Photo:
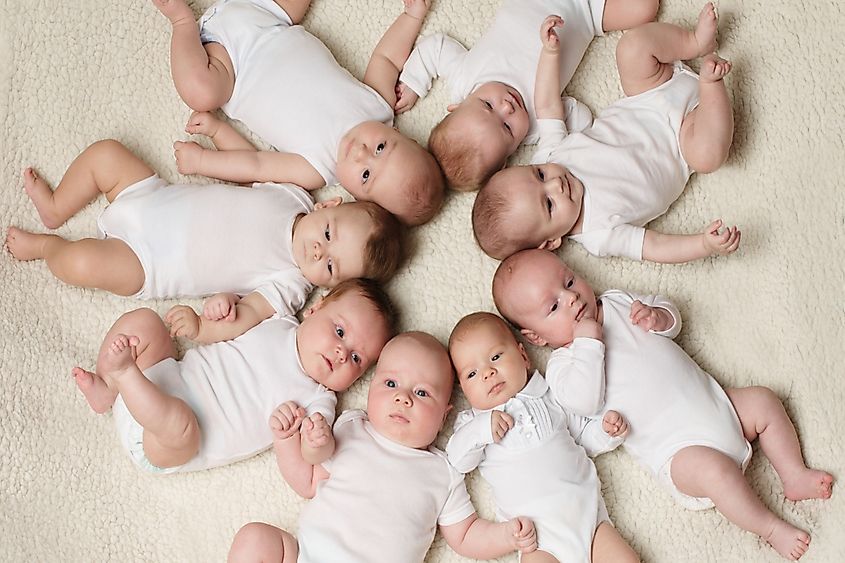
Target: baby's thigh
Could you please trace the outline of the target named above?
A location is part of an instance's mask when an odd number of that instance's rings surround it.
[[[549,553],[545,551],[539,550],[535,550],[535,551],[528,553],[523,554],[520,559],[521,563],[558,563],[558,560],[554,556]]]
[[[298,546],[296,538],[284,530],[271,525],[259,522],[251,522],[242,527],[237,533],[233,541],[228,557],[228,563],[242,563],[258,561],[280,561],[284,563],[295,563],[298,556]]]
[[[137,352],[136,363],[140,370],[144,370],[167,358],[176,358],[176,350],[168,330],[161,318],[156,312],[148,308],[141,308],[124,314],[113,325],[104,339],[100,354],[104,353],[118,334],[138,337],[140,342],[136,348]]]
[[[600,523],[596,530],[592,545],[591,559],[593,563],[635,563],[639,562],[639,558],[634,551],[626,541],[618,532],[613,525],[606,521]]]

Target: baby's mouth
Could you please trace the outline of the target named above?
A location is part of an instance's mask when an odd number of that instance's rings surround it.
[[[583,304],[582,304],[577,314],[575,319],[576,321],[580,321],[583,317],[586,310],[586,303],[585,303]]]
[[[323,356],[322,357],[327,365],[328,369],[333,372],[334,368],[332,363],[327,357]]]
[[[491,388],[488,394],[492,396],[497,394],[501,391],[505,384],[504,382],[499,382]]]

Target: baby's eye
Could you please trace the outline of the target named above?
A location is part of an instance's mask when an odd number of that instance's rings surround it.
[[[574,279],[569,279],[566,284],[566,288],[569,289],[574,285]]]
[[[375,153],[376,155],[380,154],[385,148],[385,146],[386,146],[384,142],[378,144]]]
[[[327,226],[324,232],[324,235],[327,241],[331,241],[331,236],[329,227]]]
[[[558,302],[556,302],[552,305],[551,310],[551,312],[555,312],[558,308]]]
[[[512,129],[510,125],[506,122],[505,121],[504,126],[510,134],[511,131],[512,133]]]
[[[396,386],[396,382],[390,379],[389,379],[385,381],[385,385],[389,388],[395,388]]]
[[[493,355],[491,359],[491,361],[495,362],[496,361],[501,358],[501,354],[496,353],[498,354]]]
[[[484,104],[486,105],[488,109],[492,109],[493,106],[492,105],[489,101],[485,100],[484,99]]]
[[[335,331],[338,337],[343,338],[345,334],[345,332],[343,328],[339,326],[335,326]]]
[[[330,275],[330,276],[333,275],[333,262],[331,258],[327,260],[327,268]]]
[[[359,354],[355,353],[354,352],[351,356],[353,362],[356,364],[360,365],[361,363],[361,359]]]
[[[366,168],[362,173],[361,177],[362,181],[362,183],[366,183],[368,180],[370,176],[370,171]]]
[[[551,198],[547,196],[546,200],[546,204],[548,212],[551,213],[553,208],[553,202]]]
[[[467,379],[469,379],[473,378],[476,374],[477,373],[475,370],[471,370],[466,376]]]
[[[429,395],[426,390],[421,389],[419,389],[415,391],[415,394],[420,397],[428,397]]]
[[[537,168],[537,172],[539,180],[541,181],[545,181],[545,174],[541,168]]]

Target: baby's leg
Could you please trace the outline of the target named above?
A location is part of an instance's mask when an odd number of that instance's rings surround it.
[[[311,4],[311,0],[274,0],[288,15],[294,25],[299,24],[303,19]]]
[[[132,296],[142,288],[145,278],[144,270],[137,256],[126,243],[117,239],[83,239],[76,241],[69,241],[59,236],[33,233],[14,227],[9,227],[6,240],[7,247],[16,259],[23,260],[44,259],[52,272],[58,279],[68,284],[88,288],[102,289],[123,296]]]
[[[715,51],[717,22],[716,13],[711,2],[704,6],[699,16],[698,23],[694,31],[687,30],[675,25],[661,22],[653,22],[631,29],[620,40],[617,47],[617,65],[623,90],[627,96],[632,96],[654,88],[669,80],[673,74],[673,63],[678,60],[690,60]]]
[[[605,5],[602,22],[602,27],[604,31],[613,31],[630,29],[636,26],[651,22],[655,20],[659,6],[659,0],[606,0]]]
[[[538,549],[529,553],[525,553],[521,555],[521,563],[559,563],[558,559],[549,553]]]
[[[144,370],[166,358],[176,357],[176,351],[168,330],[157,313],[147,308],[142,308],[124,314],[114,323],[106,335],[99,351],[96,373],[77,367],[71,371],[79,388],[83,393],[92,409],[99,414],[110,410],[118,392],[116,383],[110,379],[104,365],[110,354],[111,345],[119,334],[134,334],[138,339],[138,343],[135,347],[135,362],[139,369]]]
[[[726,391],[739,417],[746,439],[750,442],[759,437],[762,450],[769,459],[782,481],[786,498],[794,501],[809,499],[829,499],[832,493],[833,477],[826,472],[808,468],[805,464],[796,432],[780,400],[769,388],[764,387],[729,388]]]
[[[701,446],[691,446],[681,450],[674,456],[671,466],[671,478],[678,490],[690,496],[710,498],[719,512],[743,529],[754,533],[764,539],[784,557],[795,560],[801,557],[809,547],[810,537],[807,533],[783,521],[766,508],[751,488],[737,463],[732,459],[717,450]]]
[[[114,140],[103,140],[93,144],[86,149],[71,163],[59,184],[54,191],[30,167],[23,171],[25,191],[33,202],[44,225],[50,229],[58,228],[100,194],[104,194],[110,203],[126,187],[154,174],[153,170],[120,143]]]
[[[298,556],[298,547],[297,540],[289,533],[274,526],[258,522],[251,522],[242,527],[236,534],[228,556],[228,563],[247,563],[272,562],[294,563]]]
[[[177,92],[186,104],[195,111],[212,111],[222,106],[230,99],[234,87],[235,75],[231,60],[225,48],[218,43],[210,43],[203,45],[196,20],[191,9],[184,0],[153,0],[154,5],[170,20],[172,27],[171,54],[171,72]]]
[[[734,126],[732,107],[723,79],[731,71],[731,63],[711,52],[702,59],[699,77],[699,105],[683,118],[680,135],[680,145],[682,153],[691,168],[700,173],[709,173],[719,168],[727,158],[732,141]]]
[[[601,522],[598,527],[593,538],[591,560],[594,563],[639,563],[640,560],[638,556],[625,540],[609,522]]]

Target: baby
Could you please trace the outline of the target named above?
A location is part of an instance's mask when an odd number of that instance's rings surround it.
[[[681,317],[676,307],[660,296],[639,296],[616,290],[605,292],[597,300],[590,286],[550,252],[535,249],[518,252],[501,263],[493,280],[493,298],[502,315],[516,325],[531,344],[554,347],[546,372],[549,379],[561,378],[566,390],[570,380],[589,376],[606,376],[606,402],[624,412],[632,428],[623,447],[662,484],[683,507],[698,510],[715,506],[728,520],[766,540],[782,556],[796,560],[808,550],[810,535],[782,520],[765,507],[743,476],[752,453],[750,442],[757,439],[783,483],[785,497],[791,500],[830,498],[834,479],[827,473],[805,466],[796,432],[778,397],[766,386],[724,389],[671,340],[681,331]],[[594,339],[603,336],[603,358],[585,355],[579,341]],[[593,364],[590,370],[577,369],[585,364]],[[589,388],[575,381],[575,389]]]
[[[206,11],[197,28],[192,11],[184,0],[154,0],[154,4],[172,22],[171,69],[176,89],[187,105],[200,113],[221,107],[228,116],[241,122],[280,152],[258,152],[229,126],[222,126],[213,139],[220,151],[205,150],[193,143],[175,143],[180,172],[201,174],[227,180],[291,182],[310,190],[340,182],[356,199],[377,202],[411,226],[428,221],[440,207],[443,197],[443,177],[433,157],[414,141],[400,134],[392,125],[396,80],[422,25],[431,0],[405,0],[405,10],[383,36],[372,55],[362,83],[339,65],[323,43],[298,25],[307,10],[311,0],[231,0],[218,2]]]
[[[405,111],[430,90],[433,77],[444,76],[449,83],[452,104],[447,107],[448,114],[431,133],[428,144],[444,171],[449,184],[457,190],[475,190],[506,163],[507,159],[523,141],[530,144],[539,140],[534,104],[535,72],[540,46],[536,41],[536,31],[546,15],[552,13],[560,14],[567,25],[561,35],[564,55],[558,61],[560,69],[554,87],[558,99],[574,73],[592,39],[608,31],[625,29],[654,20],[660,0],[505,0],[492,24],[469,51],[456,41],[443,34],[429,36],[420,41],[411,54],[400,77],[399,98],[396,105],[397,113]],[[568,97],[564,99],[566,107],[566,125],[571,130],[579,130],[589,125],[593,118],[585,106]]]
[[[446,450],[450,463],[464,474],[479,466],[483,476],[490,483],[500,518],[506,519],[515,514],[523,514],[534,521],[538,542],[537,551],[522,556],[522,563],[542,561],[613,563],[639,561],[637,556],[611,524],[601,493],[601,487],[594,465],[587,455],[594,456],[617,447],[627,432],[627,424],[617,411],[608,410],[600,421],[571,414],[568,409],[562,374],[556,374],[547,381],[538,371],[530,372],[530,363],[524,349],[501,318],[490,313],[478,312],[464,317],[453,330],[449,342],[449,350],[461,388],[472,408],[459,414]]]
[[[97,220],[103,238],[70,241],[56,235],[32,233],[10,226],[6,241],[9,249],[17,260],[44,259],[55,276],[66,283],[144,299],[206,295],[218,292],[249,293],[245,305],[252,304],[251,316],[242,318],[241,331],[229,336],[233,337],[274,314],[295,314],[303,305],[313,286],[332,288],[345,279],[366,277],[381,281],[389,280],[403,259],[401,224],[389,213],[372,202],[341,203],[340,198],[314,204],[310,194],[293,185],[257,184],[250,189],[228,185],[169,185],[118,141],[106,140],[91,145],[75,159],[54,191],[29,168],[24,171],[25,188],[46,227],[57,228],[102,192],[110,204]],[[234,321],[232,306],[222,307],[214,319],[226,317]]]
[[[295,400],[314,424],[335,419],[336,391],[345,390],[368,369],[394,332],[395,316],[391,301],[374,281],[358,279],[343,282],[306,312],[301,325],[294,316],[275,316],[230,342],[201,346],[188,350],[179,362],[170,334],[159,316],[150,309],[139,309],[123,315],[107,333],[99,354],[96,374],[77,367],[72,371],[77,384],[95,413],[103,413],[112,408],[120,439],[138,468],[157,473],[192,471],[233,463],[259,453],[271,445],[273,436],[265,421],[279,404]],[[316,448],[303,440],[301,455],[317,464],[333,453],[329,441]]]
[[[671,236],[642,227],[665,211],[681,193],[692,171],[711,172],[720,167],[728,155],[733,133],[732,109],[723,80],[732,65],[715,55],[717,18],[712,2],[702,9],[694,32],[667,23],[649,23],[626,32],[617,47],[617,64],[625,97],[604,110],[589,129],[568,135],[563,124],[563,109],[556,88],[561,47],[553,28],[562,22],[552,15],[541,26],[543,49],[539,59],[535,98],[541,138],[533,165],[508,168],[496,174],[479,193],[472,212],[473,229],[479,245],[491,257],[502,259],[522,248],[556,249],[568,235],[596,256],[612,255],[668,263],[677,263],[735,251],[740,243],[740,231],[734,227],[721,231],[722,221],[714,221],[700,234]],[[700,77],[677,61],[703,56]]]
[[[281,561],[286,562],[381,561],[400,562],[423,561],[438,526],[447,543],[460,555],[481,559],[492,559],[518,549],[527,553],[537,546],[532,521],[521,517],[498,524],[478,518],[465,487],[463,476],[449,465],[445,453],[431,446],[449,413],[453,374],[446,349],[435,339],[426,333],[412,332],[398,335],[385,346],[370,385],[366,411],[357,410],[345,411],[334,424],[335,454],[319,465],[301,456],[299,443],[321,444],[333,433],[326,420],[300,426],[306,419],[299,405],[288,403],[276,411],[270,421],[275,435],[274,446],[280,470],[290,486],[302,496],[313,499],[301,512],[297,538],[276,527],[256,522],[245,525],[236,535],[229,555],[229,562]]]

